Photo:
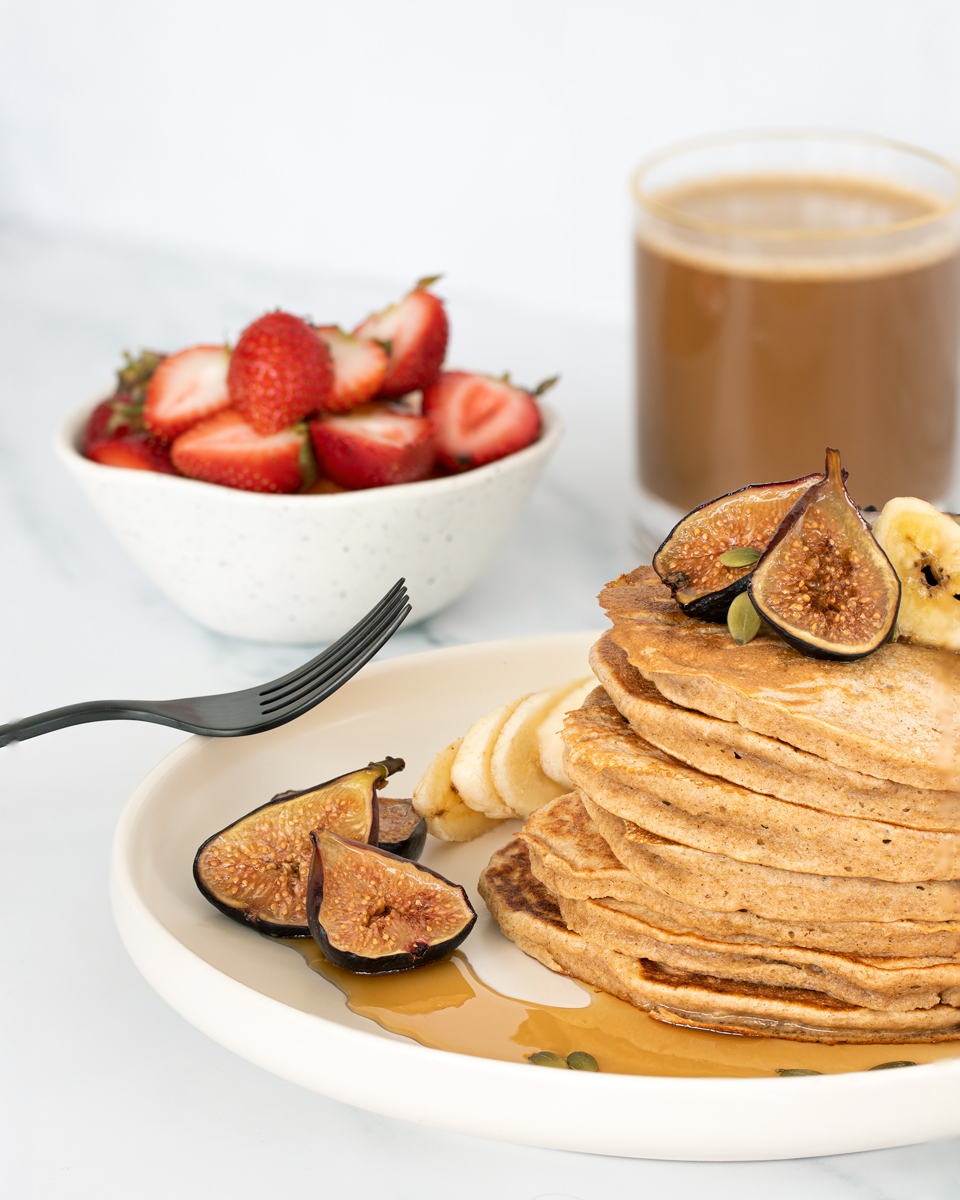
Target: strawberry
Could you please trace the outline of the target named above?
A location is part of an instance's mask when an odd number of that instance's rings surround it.
[[[373,340],[349,335],[336,326],[318,326],[316,332],[322,338],[331,354],[334,373],[333,387],[323,406],[323,411],[334,413],[344,412],[361,404],[377,395],[388,369],[389,357],[383,346]]]
[[[437,433],[438,462],[453,470],[465,470],[494,461],[523,448],[536,440],[541,428],[541,416],[534,397],[547,389],[555,380],[546,381],[533,393],[512,385],[507,379],[497,380],[483,375],[458,371],[443,372],[423,395],[423,412],[431,421]]]
[[[225,347],[216,345],[196,345],[166,357],[155,370],[147,388],[143,417],[147,430],[157,438],[169,442],[202,420],[229,406],[230,398],[227,388],[227,374],[230,358],[229,352]]]
[[[164,357],[154,351],[142,351],[137,359],[124,352],[125,363],[117,372],[117,387],[113,396],[97,405],[88,419],[81,436],[81,451],[87,458],[105,465],[176,474],[167,448],[144,429],[143,410],[148,384]]]
[[[354,330],[354,336],[370,338],[382,343],[389,353],[390,361],[380,392],[384,398],[397,398],[409,392],[429,386],[437,376],[443,363],[448,339],[449,327],[443,302],[426,288],[440,277],[436,276],[420,280],[412,291],[397,304],[370,316]]]
[[[333,372],[330,353],[325,343],[307,322],[291,314],[277,310],[259,318],[244,330],[232,355],[228,375],[228,387],[232,404],[259,435],[278,433],[324,407],[332,390]]]
[[[248,491],[292,493],[298,491],[304,481],[302,451],[306,440],[304,427],[290,428],[263,437],[235,410],[227,409],[200,423],[178,437],[171,447],[172,462],[183,474],[199,480]]]
[[[86,457],[103,465],[173,474],[179,474],[172,463],[169,448],[144,431],[127,431],[102,436],[85,444],[84,453]],[[101,404],[93,415],[105,406]]]
[[[344,488],[357,489],[385,486],[424,479],[430,474],[435,460],[435,439],[432,425],[425,417],[398,411],[386,405],[376,404],[339,416],[323,416],[310,422],[309,428],[317,463],[323,476]]]

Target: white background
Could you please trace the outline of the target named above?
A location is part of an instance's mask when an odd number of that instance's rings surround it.
[[[819,123],[901,136],[960,158],[960,4],[955,0],[620,0],[610,3],[266,0],[0,0],[0,412],[0,722],[61,704],[104,696],[180,697],[254,685],[289,670],[315,650],[237,642],[202,629],[176,610],[127,560],[51,456],[51,431],[66,411],[109,383],[121,349],[235,336],[248,319],[274,304],[350,323],[425,272],[446,271],[456,362],[533,381],[560,370],[556,400],[570,431],[523,517],[476,588],[425,626],[402,631],[385,652],[597,625],[596,591],[636,561],[624,518],[629,489],[629,172],[645,153],[681,137],[742,126]],[[106,888],[111,832],[127,795],[182,735],[154,726],[112,723],[74,728],[0,751],[0,868],[5,900],[0,945],[0,1195],[26,1200],[215,1200],[283,1194],[366,1200],[603,1200],[655,1196],[728,1200],[956,1200],[960,1141],[800,1162],[704,1164],[616,1160],[479,1141],[357,1111],[283,1082],[223,1050],[171,1011],[137,973],[114,933]]]
[[[445,271],[447,294],[466,293],[569,316],[622,321],[628,312],[628,178],[639,158],[673,140],[712,131],[759,125],[828,125],[874,131],[960,157],[960,4],[945,0],[362,0],[5,0],[0,14],[0,215],[282,267],[408,284],[421,274]]]

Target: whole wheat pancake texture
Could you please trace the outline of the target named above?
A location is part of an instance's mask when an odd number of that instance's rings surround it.
[[[722,941],[805,947],[868,956],[952,957],[960,954],[960,921],[939,918],[931,908],[922,906],[925,893],[914,890],[920,903],[917,916],[877,919],[875,907],[863,903],[873,881],[836,880],[745,867],[747,877],[725,872],[721,863],[714,878],[704,878],[714,856],[689,851],[650,834],[648,842],[615,842],[626,823],[576,794],[559,798],[530,816],[519,835],[527,844],[533,873],[556,897],[622,900],[646,909],[649,921],[663,930],[699,934]],[[845,903],[832,896],[834,883],[855,890]],[[614,843],[629,861],[631,844],[637,855],[629,870],[611,848]],[[664,863],[656,855],[674,852],[675,858]],[[588,805],[600,820],[595,822],[587,810]],[[842,916],[829,919],[830,911]]]
[[[853,771],[923,789],[960,791],[958,743],[960,736],[960,658],[949,652],[893,643],[854,663],[830,663],[806,658],[765,629],[748,645],[736,646],[725,627],[698,621],[683,615],[651,567],[641,567],[606,587],[599,598],[613,625],[611,637],[641,674],[673,703],[745,727]]]
[[[598,948],[592,941],[569,929],[554,898],[533,876],[525,843],[517,837],[494,855],[480,879],[480,892],[501,928],[520,948],[550,968],[593,984],[649,1012],[654,1019],[695,1028],[804,1041],[878,1043],[956,1040],[960,1035],[960,1010],[942,1003],[905,1012],[872,1009],[838,1000],[817,991],[725,979],[694,971],[669,969],[653,960]]]
[[[958,840],[955,834],[910,829],[885,823],[838,816],[754,792],[714,775],[707,775],[656,748],[633,731],[615,708],[584,707],[566,716],[564,766],[570,779],[601,806],[655,833],[690,846],[748,862],[795,871],[841,876],[864,876],[896,883],[958,878]]]
[[[837,815],[875,820],[917,829],[960,833],[960,792],[921,789],[853,771],[771,737],[759,734],[734,722],[722,720],[673,704],[633,666],[609,633],[604,635],[591,650],[590,663],[609,699],[641,737],[667,753],[709,775],[715,775],[756,792]]]
[[[895,643],[854,664],[809,660],[770,633],[738,647],[726,628],[686,617],[650,568],[642,568],[608,586],[600,596],[614,626],[592,650],[591,662],[600,684],[564,721],[564,771],[577,789],[530,814],[519,836],[493,858],[481,880],[481,892],[506,935],[547,966],[594,984],[668,1022],[693,1028],[806,1041],[903,1043],[960,1039],[960,776],[957,772],[957,656]]]

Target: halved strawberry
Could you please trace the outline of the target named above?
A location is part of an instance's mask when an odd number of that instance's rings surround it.
[[[302,426],[298,429],[289,428],[263,437],[235,410],[228,409],[198,424],[176,439],[171,448],[172,462],[183,474],[199,480],[256,492],[292,493],[298,491],[304,480],[301,451],[306,434]]]
[[[435,460],[435,441],[433,427],[427,418],[397,411],[383,404],[370,405],[341,416],[323,416],[310,422],[309,427],[317,463],[323,476],[344,488],[361,489],[422,480],[430,474]]]
[[[316,331],[325,343],[331,355],[334,374],[333,387],[323,406],[323,411],[333,413],[345,412],[376,396],[382,385],[389,363],[389,357],[382,345],[368,338],[360,338],[346,333],[336,326],[320,326]]]
[[[433,385],[424,392],[423,412],[436,428],[438,461],[454,470],[465,470],[494,461],[523,448],[537,439],[541,426],[541,416],[533,394],[508,382],[473,373],[453,371],[442,373]],[[536,394],[546,388],[543,384]]]
[[[169,448],[144,431],[128,431],[94,439],[83,449],[86,457],[103,465],[172,474],[179,474],[172,463]]]
[[[129,397],[118,393],[97,405],[88,418],[81,437],[81,451],[87,457],[91,457],[91,451],[100,444],[133,432],[141,432],[143,428],[139,413],[129,402]]]
[[[307,322],[291,314],[277,310],[254,321],[244,330],[232,354],[228,375],[228,386],[232,404],[260,435],[276,434],[324,407],[332,389],[333,371],[330,353],[325,343]]]
[[[449,327],[443,302],[426,288],[440,277],[435,276],[420,280],[412,291],[397,304],[370,316],[354,330],[354,336],[373,339],[383,344],[388,350],[390,362],[379,393],[386,398],[395,398],[430,385],[438,375],[444,359],[448,339]]]
[[[147,430],[155,436],[169,442],[202,420],[228,407],[231,402],[226,382],[231,353],[225,346],[204,344],[190,347],[165,358],[155,370],[147,388],[143,417]]]

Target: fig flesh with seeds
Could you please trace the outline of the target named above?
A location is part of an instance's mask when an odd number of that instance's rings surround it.
[[[898,575],[846,491],[838,451],[828,448],[825,476],[802,496],[788,514],[750,577],[749,594],[761,617],[790,644],[809,657],[840,662],[857,660],[876,651],[889,639],[896,624],[901,592]]]
[[[653,568],[672,592],[682,611],[693,618],[724,623],[732,600],[747,588],[753,568],[793,505],[822,475],[816,473],[795,480],[749,486],[707,502],[692,511],[676,525],[654,555]]]
[[[194,879],[207,900],[226,915],[267,934],[284,937],[309,936],[306,908],[307,887],[313,852],[311,830],[328,828],[360,842],[377,841],[380,812],[376,793],[391,773],[404,769],[403,759],[389,758],[311,788],[281,793],[203,842],[194,860]]]
[[[307,914],[310,932],[330,963],[356,973],[375,974],[401,971],[442,959],[450,953],[466,938],[477,918],[463,888],[419,864],[375,847],[346,839],[322,829],[313,834],[314,852],[307,891]]]
[[[379,832],[377,844],[382,849],[412,861],[418,860],[424,848],[427,834],[427,821],[416,812],[411,799],[379,798]]]

